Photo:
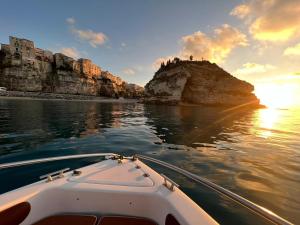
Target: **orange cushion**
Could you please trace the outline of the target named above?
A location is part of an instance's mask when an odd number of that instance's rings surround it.
[[[105,216],[101,218],[98,224],[99,225],[157,225],[156,223],[151,220],[144,218],[131,217],[117,216]]]
[[[28,215],[31,209],[31,207],[29,203],[27,202],[22,202],[7,209],[1,212],[0,213],[0,225],[18,225],[23,222]]]

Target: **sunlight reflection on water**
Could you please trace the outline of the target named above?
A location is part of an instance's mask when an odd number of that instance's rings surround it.
[[[209,179],[269,209],[294,222],[299,221],[300,201],[294,197],[300,195],[300,109],[283,110],[273,109],[266,109],[235,111],[224,111],[216,108],[187,106],[178,107],[172,106],[156,106],[137,104],[133,104],[44,101],[0,100],[0,163],[10,161],[69,154],[104,152],[124,153],[130,155],[136,153],[147,154],[172,163]],[[235,217],[225,216],[221,213],[222,209],[217,207],[214,199],[197,199],[207,195],[195,188],[195,184],[185,182],[191,197],[204,207],[208,208],[220,219],[230,221],[223,224],[240,224],[245,222]],[[42,168],[36,168],[28,174],[11,173],[9,177],[1,171],[0,176],[5,176],[7,180],[6,184],[0,187],[1,192],[32,182]],[[28,176],[32,178],[26,180]]]

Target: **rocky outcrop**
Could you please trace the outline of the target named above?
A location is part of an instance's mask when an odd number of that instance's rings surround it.
[[[170,62],[166,65],[162,64],[161,68],[156,72],[152,80],[145,85],[145,93],[146,97],[143,102],[150,103],[163,103],[170,104],[187,103],[221,106],[231,106],[246,105],[259,106],[259,99],[252,93],[254,90],[254,86],[249,83],[238,79],[231,75],[215,64],[208,61],[182,61],[177,58],[172,62]]]
[[[112,74],[107,71],[103,71],[89,59],[82,59],[76,60],[60,53],[52,54],[52,52],[33,47],[34,43],[29,40],[10,37],[10,45],[2,44],[0,52],[0,86],[5,86],[9,91],[36,92],[42,92],[64,94],[72,94],[98,96],[115,97],[126,97],[135,98],[143,95],[143,88],[136,85],[129,84],[125,82],[120,78]]]

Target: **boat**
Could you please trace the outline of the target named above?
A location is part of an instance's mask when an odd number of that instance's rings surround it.
[[[174,171],[208,187],[217,192],[237,202],[275,224],[291,224],[291,223],[268,210],[234,193],[192,173],[170,164],[148,156],[136,155],[127,157],[111,153],[96,153],[55,157],[0,164],[0,169],[24,166],[33,164],[78,158],[99,157],[105,157],[102,161],[74,170],[64,169],[40,176],[41,180],[37,182],[0,195],[0,225],[103,225],[215,225],[219,223],[200,207],[181,190],[178,184],[164,174],[159,174],[143,162],[147,161],[158,164]]]

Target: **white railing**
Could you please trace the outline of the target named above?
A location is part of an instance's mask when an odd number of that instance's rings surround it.
[[[160,160],[148,156],[140,155],[136,155],[132,157],[124,157],[117,154],[111,153],[95,153],[93,154],[87,154],[73,155],[45,158],[30,160],[8,163],[0,164],[0,169],[3,169],[28,165],[40,163],[56,161],[63,160],[83,158],[98,157],[102,156],[104,157],[108,157],[120,160],[124,158],[134,160],[138,159],[137,158],[151,162],[170,169],[176,172],[181,174],[190,179],[205,186],[214,191],[219,193],[224,196],[225,196],[234,201],[247,208],[264,218],[275,224],[282,225],[292,225],[292,223],[288,221],[277,215],[271,211],[248,200],[208,180],[190,172],[178,167]]]
[[[56,161],[73,159],[84,158],[107,156],[118,156],[117,154],[111,153],[94,153],[92,154],[84,154],[72,155],[53,157],[45,158],[30,160],[21,161],[9,163],[0,164],[0,169],[2,169],[16,167],[27,165],[42,163]]]

